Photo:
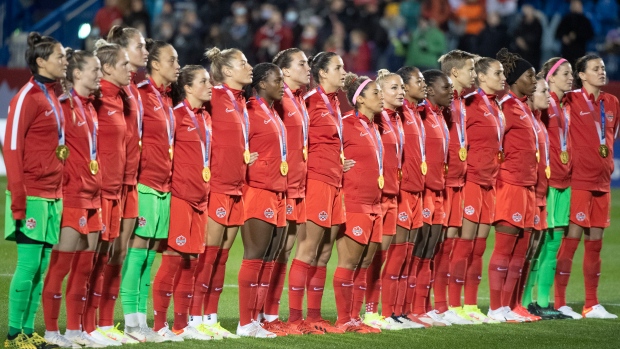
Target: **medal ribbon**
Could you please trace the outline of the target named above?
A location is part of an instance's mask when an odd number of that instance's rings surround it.
[[[594,121],[596,127],[599,138],[600,145],[606,145],[605,138],[605,126],[606,122],[604,104],[602,99],[600,102],[600,116],[601,122]],[[587,98],[586,94],[582,91],[582,94],[587,104],[589,109],[594,116],[595,113],[594,108],[592,102]]]
[[[256,99],[263,110],[269,117],[276,127],[278,131],[278,138],[280,147],[281,159],[282,162],[285,162],[287,158],[287,153],[286,140],[285,127],[282,121],[279,117],[275,117],[273,114],[260,97],[257,94]]]
[[[328,109],[330,114],[337,120],[337,129],[340,141],[341,154],[343,151],[343,139],[342,132],[343,124],[340,109],[337,110],[337,113],[335,113],[327,97],[320,86],[316,88],[318,92],[321,96]]]
[[[409,106],[406,106],[411,115],[413,120],[413,124],[415,125],[419,135],[420,135],[418,139],[420,148],[422,162],[425,162],[426,158],[425,151],[425,130],[424,126],[422,122],[418,126],[414,112]]]
[[[135,103],[138,105],[138,109],[137,122],[139,137],[140,141],[142,139],[143,129],[143,114],[144,116],[143,106],[140,94],[138,92],[136,97],[132,91],[128,86],[128,89],[131,94],[134,98]]]
[[[457,132],[459,139],[460,148],[464,148],[466,147],[466,143],[465,122],[465,112],[463,104],[463,100],[460,98],[458,98],[459,104],[460,105],[459,112],[459,120],[460,128],[458,124],[457,126]],[[453,100],[453,106],[452,104],[453,110],[456,102],[456,100]]]
[[[550,97],[550,103],[553,109],[555,114],[562,120],[563,124],[563,129],[561,126],[559,132],[560,139],[561,151],[567,151],[567,142],[569,126],[569,121],[568,114],[563,106],[561,115],[558,109],[557,105],[554,99]]]
[[[97,157],[97,135],[98,123],[94,119],[91,113],[91,107],[89,104],[89,114],[90,120],[93,126],[92,131],[92,137],[90,132],[88,133],[89,143],[89,152],[91,161],[95,161]],[[80,109],[85,121],[87,117],[82,103],[79,97],[76,92],[72,88],[71,93],[74,100]]]
[[[374,132],[376,140],[372,137],[370,130],[367,124],[364,120],[360,118],[358,113],[356,110],[355,114],[358,119],[367,132],[375,150],[376,158],[378,163],[379,171],[380,176],[383,176],[383,145],[381,141],[380,135],[377,128],[373,127]]]
[[[245,104],[242,112],[231,90],[227,86],[223,85],[219,85],[224,89],[231,100],[233,104],[238,116],[241,120],[242,130],[244,138],[244,147],[246,151],[249,151],[249,118],[247,110]]]
[[[398,169],[402,169],[402,159],[404,143],[404,132],[401,124],[399,119],[397,117],[397,123],[396,121],[398,132],[398,142],[396,145],[396,150],[398,161]],[[385,121],[389,127],[392,133],[395,133],[393,126],[389,117],[386,111],[382,111],[382,116]]]
[[[66,145],[65,144],[64,116],[57,110],[56,106],[52,100],[46,87],[43,83],[35,80],[35,81],[44,94],[53,111],[53,113],[57,122],[58,140],[58,146]],[[62,112],[62,107],[59,105],[59,107]]]
[[[545,127],[537,120],[536,120],[538,127],[542,130],[545,137],[545,156],[546,166],[549,167],[550,165],[549,143],[549,138],[548,133]]]
[[[205,131],[205,138],[204,141],[200,134],[200,130],[197,119],[194,113],[187,103],[183,101],[184,107],[185,105],[186,110],[190,116],[195,127],[198,131],[201,147],[203,158],[203,167],[209,167],[209,163],[210,159],[209,158],[211,138],[211,131],[208,127],[205,119],[203,117],[203,123]]]
[[[302,114],[302,127],[304,142],[304,148],[308,148],[308,133],[309,119],[308,115],[307,110],[304,103],[300,105],[296,99],[292,92],[286,83],[284,83],[284,90],[287,95],[293,102],[296,108],[298,113]]]
[[[449,130],[444,118],[442,118],[443,129],[444,137],[443,149],[444,153],[444,163],[447,164],[448,151],[450,135],[449,137]],[[433,108],[429,106],[429,110],[430,110],[433,116],[434,120],[436,124],[439,124],[439,120],[436,114],[432,109]]]
[[[499,147],[499,151],[503,153],[503,139],[505,126],[503,118],[501,112],[496,116],[489,100],[486,94],[483,90],[479,88],[478,93],[483,99],[489,111],[496,119],[496,126],[498,134]]]
[[[539,149],[538,136],[537,128],[538,124],[535,119],[533,115],[533,113],[528,113],[523,103],[517,98],[511,94],[510,93],[511,98],[512,98],[516,101],[523,113],[527,116],[529,115],[536,141],[536,149],[537,153],[539,153]]]
[[[174,128],[174,123],[173,112],[171,107],[168,107],[169,121],[167,118],[166,120],[167,132],[169,141],[169,145],[171,148],[174,142],[174,136],[172,131]],[[148,80],[159,101],[162,108],[165,107],[162,97],[160,93],[157,89],[151,82],[151,80]]]

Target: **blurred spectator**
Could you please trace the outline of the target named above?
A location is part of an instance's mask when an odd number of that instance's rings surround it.
[[[521,10],[522,16],[514,33],[514,41],[511,48],[514,52],[519,54],[524,59],[531,63],[535,67],[540,67],[542,34],[543,29],[540,21],[538,17],[539,15],[532,5],[523,5]]]
[[[418,27],[413,33],[408,50],[406,65],[418,67],[421,71],[428,69],[440,67],[437,61],[439,57],[447,51],[447,45],[444,33],[437,27],[433,21],[422,17],[419,22]]]
[[[512,26],[514,19],[518,13],[518,0],[486,0],[486,13],[497,13],[505,24],[510,28]]]
[[[477,48],[474,52],[484,57],[495,57],[495,55],[500,49],[509,45],[508,28],[501,20],[500,16],[494,12],[487,15],[486,27],[479,35],[477,39]]]
[[[220,47],[227,47],[227,43],[228,43],[230,39],[222,29],[220,25],[214,22],[210,27],[208,32],[203,41],[203,48]]]
[[[595,17],[597,18],[599,26],[600,26],[599,31],[600,30],[599,34],[604,35],[618,26],[619,22],[618,18],[619,10],[619,6],[617,1],[611,0],[599,0],[596,5],[595,10]]]
[[[406,21],[407,29],[410,32],[416,29],[421,12],[422,11],[421,0],[406,0],[401,3],[400,8],[400,13]]]
[[[184,21],[179,25],[178,32],[174,36],[171,43],[177,51],[179,58],[179,65],[182,67],[188,64],[200,64],[204,49],[199,35],[196,35],[191,22]]]
[[[405,45],[408,41],[405,19],[400,14],[399,3],[390,3],[385,8],[383,17],[380,22],[380,25],[386,30],[389,40],[389,44],[379,65],[386,68],[391,71],[395,71],[403,66],[406,56]]]
[[[240,2],[234,2],[231,7],[233,17],[227,17],[223,22],[221,27],[226,32],[226,36],[230,38],[227,48],[234,47],[232,48],[237,48],[243,52],[246,56],[254,57],[250,55],[250,51],[252,40],[252,32],[250,24],[248,20],[249,15],[248,10],[244,3]]]
[[[455,16],[460,20],[460,24],[464,29],[459,41],[458,48],[465,51],[471,52],[475,50],[476,46],[477,36],[485,28],[485,12],[484,5],[481,0],[465,0],[461,6],[455,11]]]
[[[106,37],[112,26],[122,24],[122,20],[123,16],[121,11],[118,7],[118,0],[105,0],[104,7],[100,8],[95,15],[94,20],[94,27],[99,28],[99,35],[102,37]]]
[[[315,16],[304,26],[299,42],[299,48],[305,52],[308,57],[313,55],[318,52],[317,47],[317,42],[318,28],[321,24],[321,20]]]
[[[267,22],[257,31],[254,37],[254,46],[257,50],[256,57],[259,61],[264,62],[271,61],[278,52],[284,49],[292,47],[293,43],[293,34],[291,29],[287,26],[283,24],[281,12],[274,8],[267,18]]]
[[[136,28],[147,37],[151,38],[151,22],[150,17],[144,6],[143,0],[131,0],[129,12],[124,18],[123,21],[125,25]]]
[[[162,10],[159,15],[155,18],[153,28],[153,38],[164,41],[169,42],[171,41],[176,29],[178,18],[174,11],[172,3],[167,1],[162,4]]]
[[[452,12],[448,0],[424,0],[422,7],[422,16],[432,20],[436,23],[436,27],[446,32],[448,28],[448,20],[451,16]]]
[[[379,12],[379,8],[376,1],[367,1],[366,5],[361,8],[355,25],[352,29],[358,29],[364,31],[368,40],[374,43],[375,47],[377,53],[385,51],[389,43],[388,35],[385,29],[380,25],[382,16]]]
[[[561,55],[572,64],[580,57],[585,55],[587,42],[594,37],[593,29],[589,19],[583,13],[583,6],[581,1],[577,0],[572,0],[570,4],[570,12],[563,17],[556,31],[556,38],[560,40],[562,44],[561,49]]]
[[[303,31],[303,27],[299,17],[299,13],[295,7],[288,7],[284,15],[284,25],[290,29],[292,33],[293,37],[293,46],[298,47],[300,42],[300,38]]]
[[[372,51],[365,34],[362,30],[356,29],[350,33],[350,49],[346,57],[345,67],[349,71],[357,73],[365,73],[372,70]]]

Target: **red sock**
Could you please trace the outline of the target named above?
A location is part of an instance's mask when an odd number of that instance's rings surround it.
[[[62,296],[62,286],[64,279],[70,271],[75,252],[63,252],[56,250],[52,250],[47,274],[44,281],[44,286],[42,294],[42,300],[44,311],[44,318],[46,330],[51,331],[58,331],[58,320],[60,311]]]
[[[529,245],[531,234],[531,230],[524,231],[522,236],[518,236],[516,243],[509,261],[508,269],[502,290],[502,306],[511,306],[512,295],[517,292],[517,286],[518,282],[521,277],[526,255]]]
[[[103,291],[100,303],[99,318],[99,326],[114,326],[114,313],[116,301],[118,297],[120,286],[122,265],[107,265],[103,277]]]
[[[173,293],[174,297],[174,322],[173,329],[177,330],[181,330],[188,326],[188,318],[191,301],[193,297],[194,281],[194,277],[198,262],[198,259],[184,259],[177,271]]]
[[[216,314],[218,310],[219,300],[223,289],[226,269],[226,265],[229,255],[229,249],[220,249],[216,262],[214,265],[211,280],[208,291],[205,298],[204,310],[204,314]]]
[[[322,319],[321,312],[321,306],[326,278],[326,267],[311,267],[308,272],[307,285],[307,305],[308,309],[307,318],[310,322]]]
[[[471,255],[474,245],[474,240],[469,240],[460,238],[462,239],[456,239],[455,245],[451,256],[449,270],[449,283],[448,287],[449,299],[449,303],[450,307],[461,307],[461,295],[466,276],[467,266],[467,262]]]
[[[244,259],[241,264],[238,275],[239,295],[239,305],[240,323],[242,326],[251,323],[253,319],[252,313],[256,305],[260,273],[264,262],[260,259],[248,260]]]
[[[584,252],[583,269],[585,289],[585,302],[584,307],[589,308],[599,304],[597,293],[601,269],[601,260],[600,255],[602,247],[602,240],[584,240]]]
[[[406,247],[405,258],[403,267],[399,278],[396,300],[396,304],[393,312],[397,315],[407,314],[411,312],[411,305],[412,301],[413,293],[409,291],[409,278],[412,272],[413,268],[414,258],[413,254],[414,244],[409,242],[405,243]],[[411,293],[411,298],[407,298],[410,293]],[[407,308],[405,305],[407,301],[408,303]],[[413,286],[416,285],[414,281]],[[415,278],[415,272],[414,275]]]
[[[351,318],[356,319],[360,318],[360,314],[362,306],[364,302],[365,295],[367,290],[367,280],[368,268],[357,268],[354,274],[353,299],[351,311]]]
[[[435,308],[440,314],[448,310],[447,301],[447,289],[449,280],[450,264],[450,260],[456,238],[447,238],[440,247],[440,251],[435,258],[435,281],[433,289],[434,291],[434,300]]]
[[[302,319],[303,300],[307,276],[310,265],[297,259],[294,259],[291,266],[289,274],[289,285],[288,289],[289,293],[289,322],[295,322]]]
[[[475,238],[473,246],[473,250],[467,262],[467,269],[465,277],[464,292],[464,305],[477,305],[479,287],[481,280],[482,274],[483,256],[486,250],[487,240],[486,238]]]
[[[190,306],[190,314],[193,316],[202,316],[203,308],[211,279],[213,268],[217,258],[219,250],[219,247],[215,246],[207,246],[204,252],[199,256],[195,273],[195,277],[193,295]]]
[[[489,282],[490,308],[492,310],[496,310],[502,306],[502,289],[508,270],[511,254],[517,240],[517,235],[511,234],[496,232],[495,244],[493,252],[490,259],[488,268]],[[466,299],[466,304],[469,304]]]
[[[89,287],[88,282],[94,266],[94,261],[95,251],[77,251],[74,256],[71,268],[72,269],[67,282],[67,287],[66,291],[67,295],[66,301],[67,325],[67,330],[80,330],[81,328],[86,301],[88,295]]]
[[[183,261],[182,257],[178,255],[169,255],[163,254],[161,264],[156,274],[152,287],[153,300],[154,318],[154,325],[153,329],[157,331],[166,326],[167,320],[167,311],[169,307],[174,288],[175,278]]]
[[[530,268],[530,261],[525,260],[522,270],[521,276],[517,284],[516,291],[511,301],[510,308],[514,309],[522,303],[522,298],[525,287],[529,276]]]
[[[576,250],[579,244],[580,239],[564,237],[562,240],[560,248],[558,252],[555,277],[554,284],[555,282],[555,300],[554,305],[556,309],[566,305],[566,290],[569,280],[572,267],[573,259]]]
[[[107,266],[108,258],[107,253],[100,253],[96,254],[95,253],[93,270],[90,276],[89,281],[90,288],[89,289],[89,294],[86,301],[85,310],[82,320],[83,322],[82,326],[83,330],[89,333],[96,330],[97,322],[97,314],[103,290],[103,275]]]
[[[267,294],[267,297],[265,301],[264,308],[265,314],[272,315],[278,315],[280,302],[286,276],[286,271],[287,267],[286,263],[275,262],[271,276],[271,280],[269,282],[270,286],[270,290]]]
[[[354,270],[337,267],[335,271],[333,279],[333,285],[335,296],[337,312],[337,324],[341,324],[349,322],[351,319],[351,313],[353,298],[354,274]]]
[[[258,315],[263,309],[268,292],[271,292],[270,282],[273,272],[275,261],[271,261],[269,262],[264,262],[262,266],[259,278],[259,286],[257,292],[256,303],[253,312],[253,319],[257,319]]]
[[[413,314],[421,314],[426,313],[427,303],[427,299],[429,296],[432,273],[431,270],[431,260],[425,258],[420,260],[420,265],[417,277],[416,275],[415,293],[413,305]]]
[[[382,291],[381,295],[382,311],[382,316],[387,317],[392,316],[395,312],[400,277],[403,270],[403,265],[406,261],[407,244],[403,243],[396,243],[390,245],[387,256],[385,267],[382,274]],[[367,306],[367,313],[368,311],[368,304]]]
[[[381,250],[376,252],[366,274],[366,292],[365,296],[366,300],[366,313],[377,313],[378,305],[383,285],[381,275],[382,268],[386,260],[388,251]]]
[[[407,280],[407,289],[404,302],[403,309],[403,314],[408,314],[413,312],[413,307],[415,298],[417,279],[420,270],[421,264],[421,258],[416,256],[412,257],[410,266],[409,273]]]

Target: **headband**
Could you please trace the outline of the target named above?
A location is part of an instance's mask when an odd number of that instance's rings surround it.
[[[533,67],[527,60],[520,58],[516,60],[514,69],[507,77],[507,81],[508,85],[511,85],[515,83],[521,76],[524,72]]]
[[[555,72],[563,63],[567,62],[567,60],[563,58],[561,58],[554,64],[547,74],[545,80],[548,82],[549,79]]]
[[[356,104],[356,100],[359,95],[367,84],[373,81],[370,79],[366,79],[368,80],[363,81],[357,89],[354,95],[353,94],[352,102],[354,106]]]

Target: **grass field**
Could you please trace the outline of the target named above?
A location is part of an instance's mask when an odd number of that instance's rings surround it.
[[[427,349],[440,348],[620,348],[620,320],[560,320],[521,324],[505,324],[482,326],[458,326],[382,333],[374,335],[358,335],[352,334],[277,338],[272,340],[246,339],[205,342],[187,341],[181,344],[157,344],[161,348],[196,348],[207,346],[218,348],[289,348],[293,347],[314,348],[379,348],[383,345],[402,348],[414,347]],[[599,292],[600,301],[612,313],[620,314],[620,215],[620,189],[612,192],[612,226],[607,230],[602,255],[602,270]],[[219,315],[223,326],[234,331],[238,322],[237,308],[238,296],[236,284],[242,253],[241,243],[239,238],[231,250],[226,277],[226,286],[222,295]],[[8,313],[8,290],[16,259],[16,249],[14,243],[1,239],[0,246],[0,314]],[[574,272],[570,281],[567,297],[571,306],[577,311],[581,310],[584,294],[582,267],[583,246],[578,249],[574,262]],[[335,302],[330,277],[328,277],[323,304],[323,315],[332,321],[336,318]],[[480,291],[480,307],[486,312],[488,305],[488,284],[486,274],[486,267],[494,242],[491,234],[485,259],[485,273]],[[286,319],[288,306],[286,290],[282,297],[281,313]],[[39,333],[45,332],[41,308],[37,319],[36,328]],[[0,198],[0,227],[4,228],[5,201]],[[7,328],[7,318],[3,314],[0,318],[0,334]],[[0,177],[0,193],[5,191],[6,179]],[[335,265],[333,258],[328,268],[328,275],[332,276]],[[122,315],[119,303],[116,308],[116,318],[122,320]],[[159,255],[152,273],[154,278],[160,259]],[[65,317],[63,308],[60,319]],[[65,325],[61,319],[61,329]],[[144,347],[141,343],[136,348]]]

